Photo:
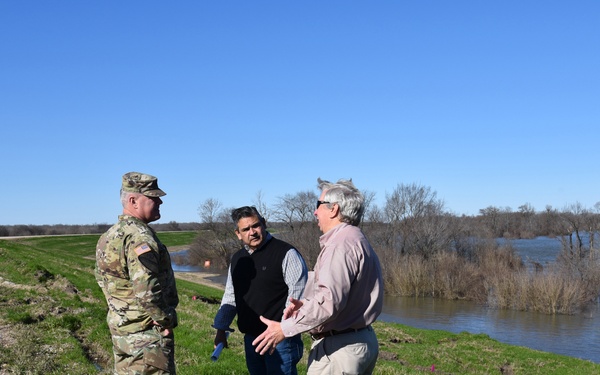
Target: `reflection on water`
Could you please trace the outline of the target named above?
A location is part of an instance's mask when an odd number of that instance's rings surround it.
[[[582,315],[573,316],[559,315],[548,315],[530,312],[490,309],[472,302],[462,301],[437,300],[430,298],[418,298],[385,296],[384,301],[384,311],[379,320],[399,323],[418,328],[451,331],[457,334],[464,331],[476,334],[483,333],[501,342],[589,360],[600,363],[600,320],[598,316],[600,310],[598,306]]]

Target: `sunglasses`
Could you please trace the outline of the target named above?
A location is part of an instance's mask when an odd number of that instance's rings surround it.
[[[318,209],[321,204],[330,204],[330,202],[317,200],[316,209]]]

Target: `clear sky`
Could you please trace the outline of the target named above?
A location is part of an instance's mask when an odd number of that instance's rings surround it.
[[[450,213],[474,215],[487,206],[516,209],[527,202],[540,212],[547,204],[559,209],[576,202],[590,209],[600,200],[599,150],[600,122],[600,1],[172,1],[18,1],[0,1],[0,92],[1,162],[0,225],[27,224],[90,224],[115,222],[122,209],[118,197],[122,174],[131,170],[157,175],[160,187],[166,191],[160,222],[199,222],[198,207],[207,198],[219,199],[226,208],[253,203],[259,190],[269,206],[284,195],[316,189],[316,179],[352,178],[358,188],[375,192],[379,206],[399,184],[417,184],[432,188]]]

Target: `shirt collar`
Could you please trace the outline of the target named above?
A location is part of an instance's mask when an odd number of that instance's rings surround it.
[[[266,234],[265,239],[263,243],[260,247],[255,250],[250,249],[245,243],[244,246],[244,247],[249,254],[253,254],[254,252],[259,250],[263,248],[266,244],[272,237],[272,236],[267,230]]]
[[[343,222],[339,224],[332,228],[328,231],[320,236],[320,242],[322,242],[322,243],[326,242],[334,236],[338,232],[344,228],[350,225],[350,224]]]

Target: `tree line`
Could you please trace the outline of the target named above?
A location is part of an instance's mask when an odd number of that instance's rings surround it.
[[[375,204],[375,192],[364,191],[366,210],[361,226],[381,259],[387,293],[411,296],[429,296],[456,299],[468,299],[499,307],[541,311],[552,313],[575,313],[597,298],[600,291],[600,270],[595,239],[600,231],[600,204],[588,209],[578,203],[570,204],[559,210],[549,206],[538,212],[527,202],[515,210],[491,206],[481,209],[476,216],[458,216],[446,210],[443,202],[431,188],[416,184],[400,184],[386,196],[382,206]],[[278,197],[274,206],[266,206],[259,191],[252,203],[263,214],[272,233],[296,246],[312,270],[320,250],[318,239],[321,234],[313,216],[317,195],[310,190]],[[214,266],[226,268],[232,254],[241,246],[233,231],[235,227],[229,216],[232,208],[224,207],[218,199],[208,198],[199,206],[200,230],[197,239],[190,249],[190,260],[200,265],[209,259]],[[533,238],[537,236],[559,237],[564,247],[554,265],[526,264],[508,244],[500,246],[496,238]]]
[[[419,254],[426,258],[441,251],[454,251],[466,257],[472,250],[475,239],[482,240],[499,238],[516,239],[529,239],[541,236],[558,237],[571,249],[586,252],[596,249],[595,239],[600,231],[600,201],[592,208],[586,208],[579,203],[569,204],[560,210],[547,205],[543,211],[536,211],[530,203],[524,203],[514,211],[509,207],[488,206],[479,210],[479,214],[474,216],[456,215],[446,210],[443,202],[431,188],[416,184],[399,184],[393,192],[386,195],[384,204],[380,206],[374,203],[375,193],[364,190],[366,206],[361,228],[372,236],[370,241],[384,249],[389,249],[395,254]],[[272,230],[289,239],[304,243],[308,234],[319,235],[314,216],[315,203],[318,198],[313,191],[302,191],[277,198],[276,203],[270,207],[265,204],[260,191],[250,204],[256,206]],[[197,208],[200,217],[199,230],[212,232],[204,241],[208,244],[215,240],[232,239],[220,242],[218,254],[225,257],[222,263],[227,264],[232,248],[236,250],[239,244],[233,232],[235,227],[230,218],[231,207],[225,207],[217,198],[208,198]],[[305,246],[310,249],[317,242],[311,241]],[[216,256],[209,251],[206,255]]]
[[[399,184],[385,199],[381,206],[375,205],[375,192],[364,191],[366,210],[361,226],[381,259],[387,293],[410,296],[429,296],[445,298],[474,300],[491,306],[558,313],[575,313],[597,299],[600,291],[600,268],[596,239],[600,230],[600,203],[589,209],[577,202],[558,209],[548,206],[537,212],[528,202],[515,209],[491,206],[483,208],[474,216],[456,215],[445,209],[444,203],[430,187],[414,184]],[[272,206],[266,205],[260,191],[251,203],[265,216],[269,229],[274,235],[294,244],[302,254],[309,267],[313,268],[320,250],[318,239],[321,235],[313,215],[317,196],[313,191],[307,190],[279,197]],[[226,269],[232,254],[240,247],[229,215],[232,208],[224,207],[218,199],[208,198],[198,207],[199,223],[154,223],[150,225],[157,231],[198,231],[197,240],[190,246],[189,259],[193,264],[204,264],[208,259],[214,267]],[[539,236],[557,237],[562,242],[562,249],[554,264],[537,264],[520,258],[508,243],[500,246],[496,238],[533,238]],[[12,236],[79,234],[101,234],[109,228],[110,224],[86,225],[26,225],[0,226],[0,237]]]

